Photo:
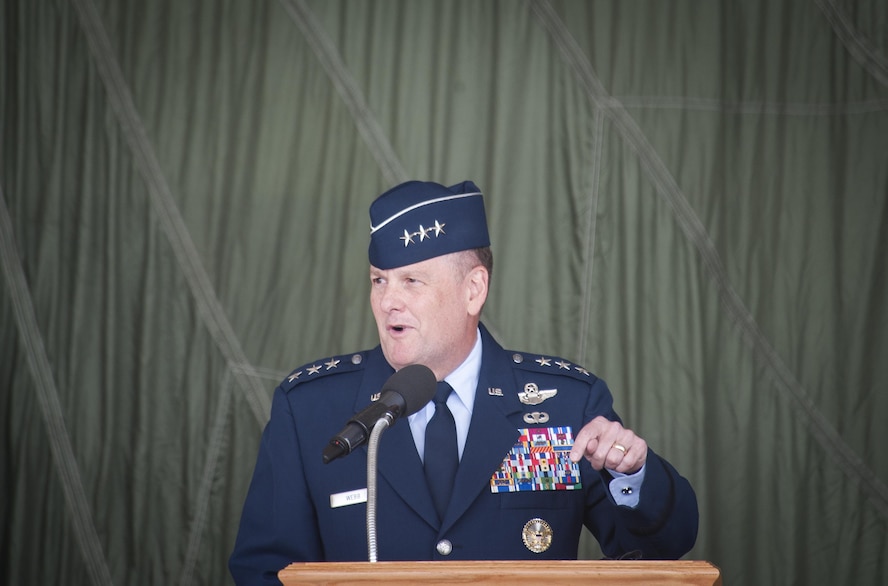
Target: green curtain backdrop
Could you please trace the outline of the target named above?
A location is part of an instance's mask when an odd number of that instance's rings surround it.
[[[607,379],[623,419],[690,479],[699,494],[702,527],[691,557],[719,565],[727,584],[883,584],[888,582],[888,298],[888,5],[882,0],[617,1],[103,0],[3,0],[0,4],[0,357],[0,477],[0,582],[7,584],[229,584],[226,564],[274,386],[290,369],[311,360],[376,344],[367,297],[368,205],[375,195],[403,180],[475,181],[485,192],[496,264],[484,321],[506,347],[564,356]],[[590,539],[581,555],[601,556]]]

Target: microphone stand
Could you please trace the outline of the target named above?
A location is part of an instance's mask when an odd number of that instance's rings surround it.
[[[385,412],[385,415],[379,418],[371,431],[368,442],[367,479],[367,512],[366,519],[368,543],[368,560],[372,563],[377,562],[376,521],[377,462],[378,444],[382,433],[395,421],[391,414]]]

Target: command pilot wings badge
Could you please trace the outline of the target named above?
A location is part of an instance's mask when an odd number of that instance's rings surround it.
[[[518,393],[518,396],[521,403],[528,405],[537,405],[557,394],[557,389],[544,390],[540,390],[537,384],[531,382],[526,384],[523,392]]]

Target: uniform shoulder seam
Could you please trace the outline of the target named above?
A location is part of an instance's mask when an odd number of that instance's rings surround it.
[[[509,350],[511,359],[516,368],[527,371],[559,376],[565,376],[591,383],[596,381],[597,377],[584,367],[559,357]]]
[[[363,369],[366,358],[366,351],[340,355],[309,362],[293,370],[281,383],[281,388],[286,392],[304,383],[338,374],[357,371]]]

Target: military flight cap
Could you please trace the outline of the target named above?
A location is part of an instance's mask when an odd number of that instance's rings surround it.
[[[371,265],[384,270],[405,266],[450,253],[489,246],[490,244],[482,193],[474,183],[467,181],[448,187],[432,182],[410,181],[396,186],[379,196],[370,206],[371,234],[369,249],[369,260]]]

